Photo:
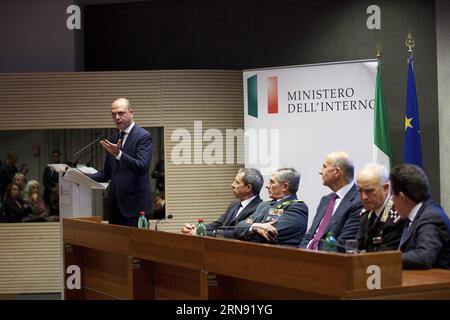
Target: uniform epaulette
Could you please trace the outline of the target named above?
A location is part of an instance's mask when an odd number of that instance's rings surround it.
[[[286,206],[292,203],[301,203],[305,201],[302,200],[288,200],[276,206],[274,209],[281,209]]]

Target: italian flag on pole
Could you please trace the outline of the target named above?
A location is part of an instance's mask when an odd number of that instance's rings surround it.
[[[387,111],[383,90],[381,78],[381,67],[382,63],[380,58],[378,62],[376,80],[375,97],[374,120],[374,132],[373,155],[373,162],[383,165],[387,168],[388,172],[390,171],[392,160],[392,156],[390,136]]]

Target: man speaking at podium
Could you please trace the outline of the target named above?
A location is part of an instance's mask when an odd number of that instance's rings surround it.
[[[88,176],[98,182],[106,182],[110,181],[109,192],[109,223],[126,226],[137,227],[140,211],[144,211],[148,217],[152,210],[149,170],[152,154],[152,138],[149,132],[135,124],[133,120],[133,111],[130,102],[124,98],[119,98],[113,102],[111,110],[112,118],[119,131],[111,137],[110,140],[102,140],[100,143],[104,149],[108,152],[103,170]]]

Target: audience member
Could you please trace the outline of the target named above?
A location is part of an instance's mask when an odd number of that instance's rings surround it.
[[[12,183],[18,185],[20,189],[21,196],[23,199],[25,195],[25,191],[26,183],[25,176],[21,173],[17,173],[13,176]]]
[[[13,184],[8,185],[6,189],[5,199],[3,203],[4,212],[7,217],[8,222],[21,222],[23,218],[29,215],[32,211],[31,206],[25,203],[21,197],[21,193],[19,185]]]
[[[43,198],[46,205],[49,209],[51,214],[59,214],[59,197],[58,193],[59,183],[59,176],[57,172],[48,166],[46,166],[44,170],[42,182],[44,186],[44,191]],[[61,155],[59,150],[53,150],[51,157],[52,157],[51,162],[53,164],[61,163]]]
[[[4,164],[0,169],[0,202],[4,199],[5,191],[7,186],[12,183],[13,176],[19,171],[15,165],[17,161],[18,157],[16,153],[12,152],[11,152],[7,154],[6,159]]]
[[[47,216],[47,209],[43,200],[41,199],[40,194],[40,185],[38,181],[34,180],[30,180],[27,184],[25,188],[24,197],[24,201],[32,207],[32,214],[34,215],[38,215],[43,217]]]
[[[151,177],[156,180],[156,190],[161,193],[165,191],[165,181],[164,179],[165,175],[164,160],[162,159],[157,162],[153,171],[152,172]]]

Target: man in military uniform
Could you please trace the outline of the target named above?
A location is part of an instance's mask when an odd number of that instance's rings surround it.
[[[274,172],[266,186],[268,190],[269,196],[272,200],[260,203],[256,210],[248,219],[240,221],[235,227],[234,238],[242,240],[298,247],[306,231],[308,218],[308,206],[302,201],[297,199],[296,194],[299,188],[300,174],[294,168],[280,168]]]
[[[360,226],[357,237],[359,245],[359,250],[364,250],[368,252],[378,251],[397,250],[402,236],[404,220],[401,219],[394,207],[389,184],[389,174],[387,170],[384,166],[373,163],[365,166],[357,175],[357,185],[363,207],[361,214]]]

